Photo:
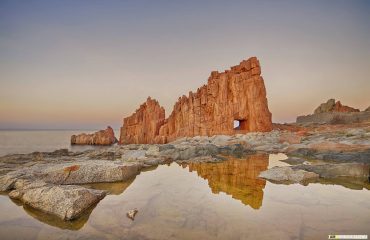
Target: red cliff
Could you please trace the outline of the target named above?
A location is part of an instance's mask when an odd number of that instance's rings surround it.
[[[123,127],[121,128],[120,143],[165,143],[174,140],[179,137],[203,135],[211,136],[221,134],[231,135],[236,133],[257,132],[264,132],[272,130],[271,114],[268,108],[265,85],[261,74],[261,70],[259,62],[255,56],[221,73],[213,71],[208,79],[208,83],[197,89],[195,93],[189,91],[189,95],[180,97],[175,104],[172,112],[168,118],[164,119],[164,109],[159,105],[157,101],[149,99],[131,116],[124,119]],[[234,121],[238,123],[238,127],[234,128]]]
[[[160,128],[163,124],[165,119],[165,112],[164,108],[160,106],[158,102],[148,97],[147,101],[140,106],[133,115],[124,119],[123,126],[121,129],[120,143],[124,144],[137,143],[154,143],[154,140],[158,137]]]

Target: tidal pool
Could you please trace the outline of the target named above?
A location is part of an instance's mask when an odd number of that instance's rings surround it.
[[[305,186],[299,184],[287,185],[274,184],[257,177],[260,172],[274,166],[286,164],[278,160],[286,158],[283,154],[271,155],[258,154],[242,159],[231,158],[221,163],[198,163],[161,165],[143,172],[134,179],[126,182],[106,184],[94,184],[89,187],[108,190],[110,194],[78,220],[70,222],[63,222],[54,217],[26,207],[9,199],[7,195],[0,195],[0,239],[7,239],[328,239],[329,234],[370,234],[370,194],[368,182],[342,180],[309,184]],[[126,213],[135,207],[139,211],[134,221],[126,217]]]

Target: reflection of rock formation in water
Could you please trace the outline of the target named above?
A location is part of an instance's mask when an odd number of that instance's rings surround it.
[[[238,159],[232,158],[226,161],[219,163],[189,163],[189,172],[196,171],[199,176],[207,180],[212,192],[216,194],[222,192],[232,196],[235,199],[241,200],[241,202],[255,209],[259,209],[262,205],[263,193],[263,188],[265,187],[266,181],[262,179],[258,178],[259,173],[267,169],[269,161],[268,160],[268,155],[264,154],[250,156],[246,159]]]

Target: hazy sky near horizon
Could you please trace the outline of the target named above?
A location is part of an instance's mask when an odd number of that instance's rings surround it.
[[[148,96],[157,99],[165,108],[167,117],[178,97],[205,84],[212,69],[222,71],[253,55],[259,58],[266,87],[269,106],[274,122],[293,122],[297,115],[309,114],[321,103],[330,98],[339,99],[343,104],[362,109],[370,106],[370,1],[323,0],[299,1],[87,1],[72,0],[54,1],[2,1],[0,8],[0,129],[16,128],[29,129],[101,129],[110,124],[116,128],[121,125],[122,118],[133,113]]]

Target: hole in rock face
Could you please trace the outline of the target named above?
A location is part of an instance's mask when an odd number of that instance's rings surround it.
[[[239,129],[240,125],[240,122],[238,120],[234,120],[234,128],[235,130]]]
[[[234,130],[247,130],[247,120],[234,120]]]

